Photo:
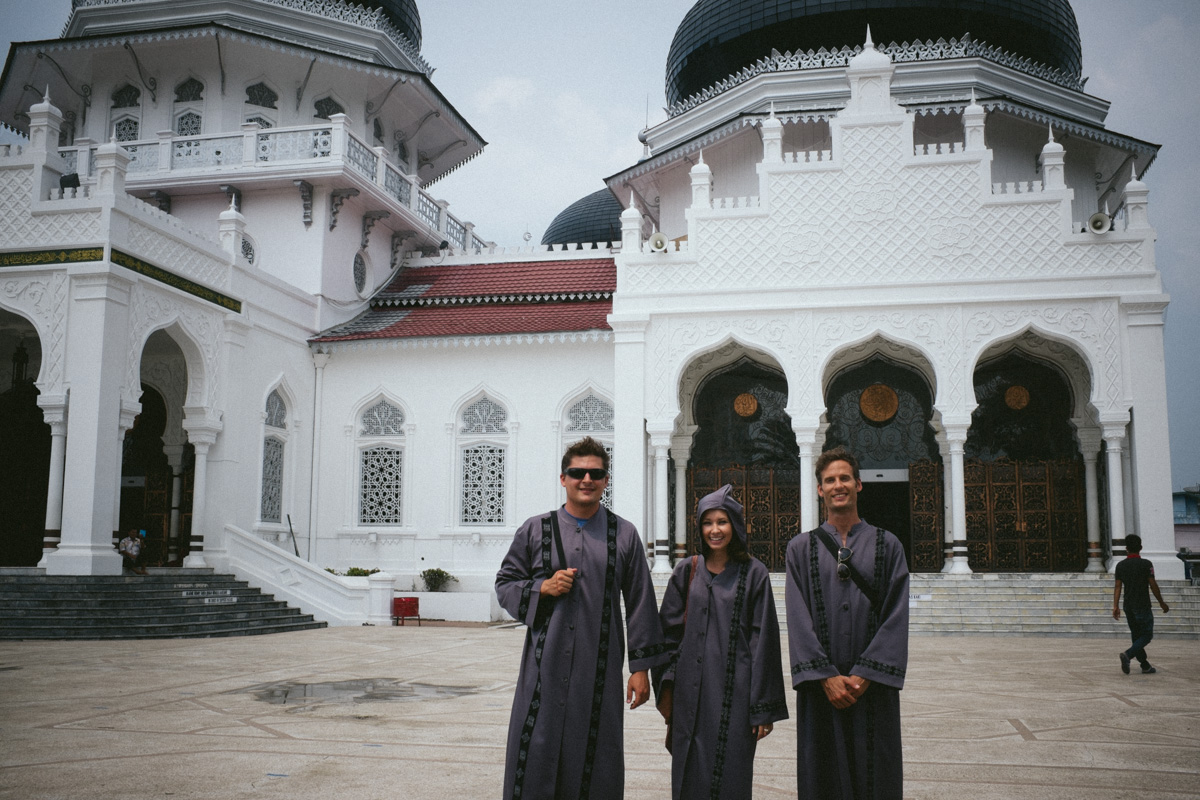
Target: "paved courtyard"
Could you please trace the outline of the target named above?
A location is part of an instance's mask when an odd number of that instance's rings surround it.
[[[507,720],[524,629],[425,626],[341,628],[235,639],[106,642],[0,642],[0,798],[35,800],[210,798],[463,800],[500,797]],[[1157,675],[1121,674],[1116,653],[1126,644],[1116,639],[914,637],[907,686],[902,694],[907,798],[1200,798],[1200,642],[1180,640],[1154,641],[1149,650]],[[627,798],[669,798],[669,765],[660,717],[650,705],[626,715]],[[756,763],[756,798],[794,797],[795,726],[789,720],[761,743]]]

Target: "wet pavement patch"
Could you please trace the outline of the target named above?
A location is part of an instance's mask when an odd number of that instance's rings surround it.
[[[454,698],[489,691],[494,687],[440,685],[418,682],[404,682],[391,679],[356,679],[356,680],[321,682],[317,683],[285,682],[258,685],[230,692],[236,694],[252,693],[258,700],[276,705],[307,706],[326,703],[365,703],[383,701],[407,701]]]

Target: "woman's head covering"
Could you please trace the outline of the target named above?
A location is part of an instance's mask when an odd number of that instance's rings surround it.
[[[699,526],[706,511],[720,508],[726,511],[729,517],[735,534],[744,547],[747,541],[745,524],[743,514],[743,506],[732,496],[733,488],[729,483],[715,491],[705,496],[698,502],[696,514],[697,525]]]

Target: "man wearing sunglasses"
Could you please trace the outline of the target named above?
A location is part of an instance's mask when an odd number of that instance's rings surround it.
[[[608,480],[608,455],[602,444],[588,437],[570,446],[562,458],[560,482],[566,491],[566,503],[557,510],[528,519],[518,530],[496,578],[496,591],[501,606],[528,627],[510,721],[503,797],[523,800],[569,798],[615,799],[624,796],[623,700],[636,709],[650,697],[648,670],[667,659],[644,543],[634,525],[600,505]],[[622,694],[625,641],[622,631],[622,597],[625,605],[630,677]]]
[[[798,797],[855,800],[902,797],[902,763],[899,696],[907,666],[909,577],[902,546],[895,536],[859,518],[856,499],[862,488],[857,460],[842,447],[823,452],[815,464],[819,492],[828,518],[820,528],[794,536],[787,547],[785,593],[792,681],[797,694]]]

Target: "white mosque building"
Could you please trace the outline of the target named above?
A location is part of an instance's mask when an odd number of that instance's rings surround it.
[[[591,434],[613,451],[610,506],[639,526],[655,573],[692,548],[688,518],[696,497],[730,481],[746,504],[752,552],[778,571],[788,539],[821,519],[811,464],[822,449],[845,444],[863,463],[863,517],[899,534],[915,573],[1102,573],[1121,557],[1126,534],[1139,533],[1163,577],[1183,577],[1174,553],[1162,331],[1165,306],[1143,178],[1159,147],[1104,128],[1108,103],[1084,92],[1078,29],[1068,0],[836,0],[832,2],[699,0],[680,24],[667,61],[668,120],[641,133],[646,155],[558,216],[540,247],[496,248],[431,193],[431,184],[483,152],[485,142],[430,80],[416,0],[209,0],[76,0],[61,39],[13,44],[0,83],[0,120],[29,142],[0,148],[0,358],[13,369],[1,390],[0,566],[39,566],[49,575],[119,574],[114,536],[145,529],[151,563],[233,571],[333,621],[352,623],[355,585],[324,570],[380,569],[369,590],[409,589],[422,569],[445,568],[467,589],[487,591],[517,524],[562,502],[556,477],[564,444]]]

